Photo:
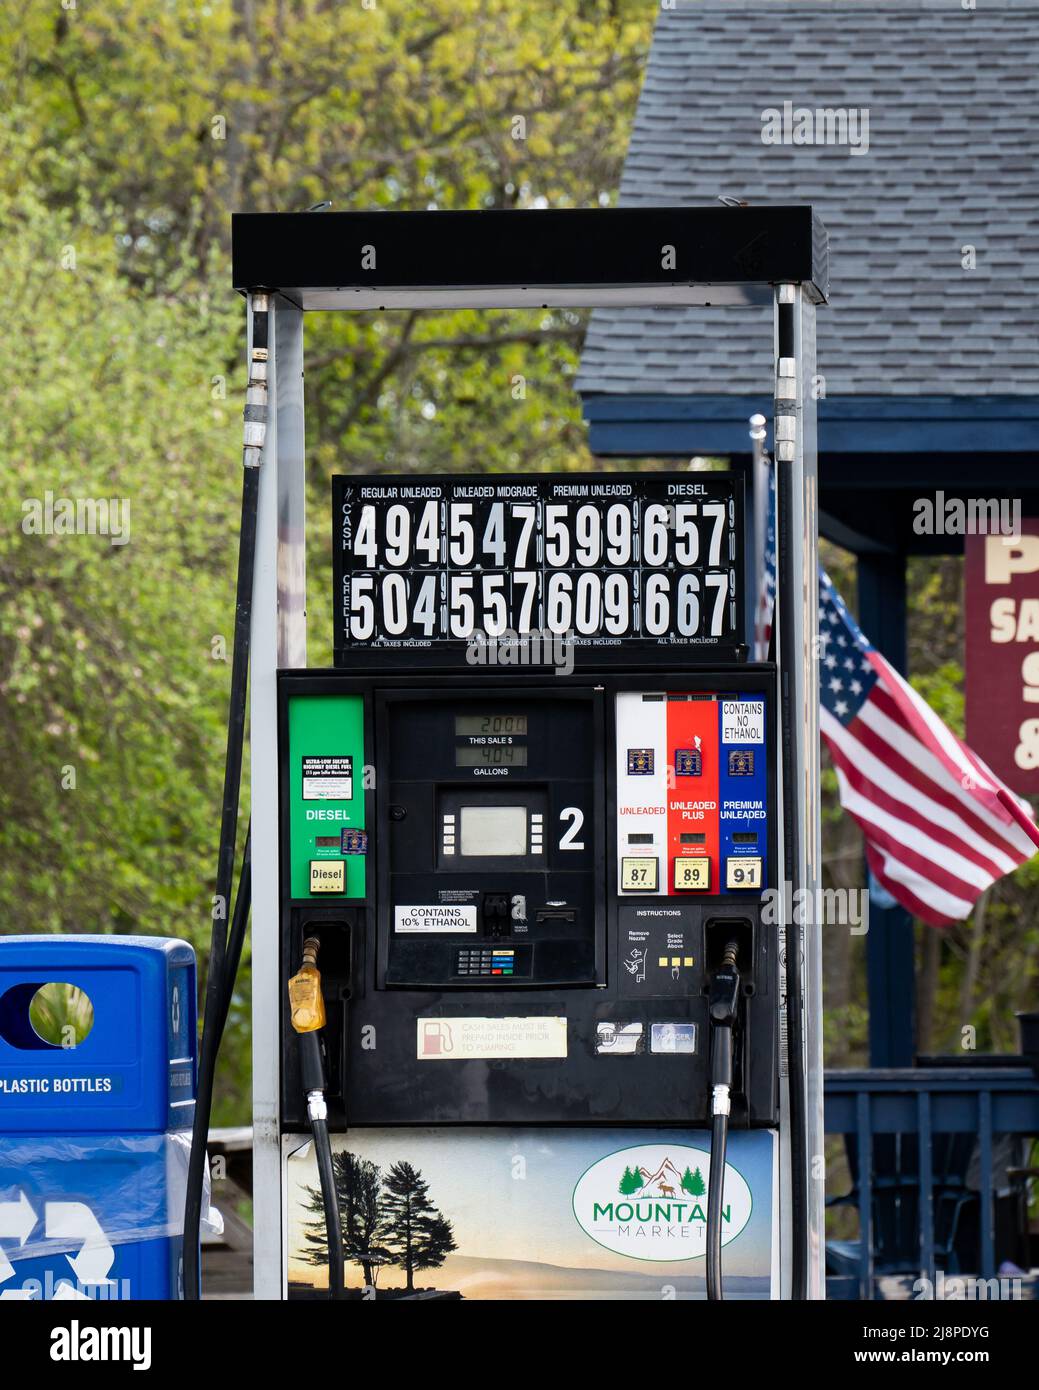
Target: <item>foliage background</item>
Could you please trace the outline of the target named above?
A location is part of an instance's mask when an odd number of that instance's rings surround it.
[[[191,6],[176,0],[1,0],[0,14],[0,263],[7,292],[0,442],[0,931],[166,933],[189,938],[204,957],[210,926],[227,687],[238,504],[244,312],[229,283],[230,210],[298,210],[330,198],[337,209],[586,206],[612,203],[656,10],[648,0],[226,0]],[[554,313],[311,316],[307,326],[311,661],[329,661],[327,481],[333,471],[593,468],[572,382],[585,319]],[[1013,1048],[1012,1009],[1034,1001],[1039,935],[1026,901],[1036,873],[1026,869],[994,890],[975,921],[942,935],[919,929],[922,1047],[957,1046],[963,1023],[979,1025],[979,1047]],[[959,561],[912,562],[911,668],[921,689],[958,731],[962,723]],[[863,941],[838,933],[827,955],[829,1059],[836,1064],[865,1060]],[[22,532],[23,502],[52,494],[129,499],[132,539],[118,548],[102,536],[40,537]],[[232,1009],[215,1118],[219,1124],[248,1118],[248,969]],[[837,812],[831,773],[827,775],[826,869],[833,883],[861,883],[859,832]],[[849,600],[854,587],[848,556],[826,557]]]

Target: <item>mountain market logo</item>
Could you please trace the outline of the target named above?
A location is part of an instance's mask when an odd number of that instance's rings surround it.
[[[707,1189],[710,1155],[705,1151],[678,1145],[648,1145],[622,1150],[597,1161],[581,1176],[573,1192],[573,1210],[579,1225],[593,1240],[613,1252],[645,1260],[676,1261],[702,1257],[706,1251]],[[730,1164],[726,1164],[722,1213],[722,1246],[736,1238],[746,1226],[752,1211],[752,1196],[745,1178]]]

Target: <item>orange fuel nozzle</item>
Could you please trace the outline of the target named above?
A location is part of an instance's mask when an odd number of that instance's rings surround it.
[[[309,937],[304,941],[302,963],[299,972],[289,980],[288,987],[292,1028],[299,1033],[314,1032],[324,1027],[326,1022],[325,1008],[321,988],[321,976],[316,964],[321,942],[315,937]]]

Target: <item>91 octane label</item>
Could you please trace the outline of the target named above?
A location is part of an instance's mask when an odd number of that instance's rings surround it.
[[[425,647],[539,635],[599,648],[645,645],[716,646],[740,642],[739,479],[720,473],[619,476],[596,480],[570,475],[536,479],[383,479],[367,484],[341,477],[333,478],[337,652],[371,646]]]
[[[759,889],[762,885],[762,861],[760,857],[745,857],[737,858],[729,857],[726,861],[726,887],[733,890],[748,889]]]

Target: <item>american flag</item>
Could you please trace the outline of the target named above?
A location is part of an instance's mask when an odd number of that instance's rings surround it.
[[[947,726],[862,634],[824,570],[819,571],[820,724],[838,779],[841,805],[864,829],[867,862],[875,879],[903,907],[934,927],[965,919],[984,889],[1031,858],[1039,844],[1039,830],[1029,810]]]
[[[837,775],[841,805],[858,823],[865,834],[867,863],[876,882],[909,912],[936,928],[965,919],[984,890],[1031,858],[1039,845],[1039,829],[1028,807],[959,739],[863,635],[824,570],[819,567],[820,725]],[[776,567],[774,467],[770,467],[764,572],[755,639],[767,647],[775,599]]]

